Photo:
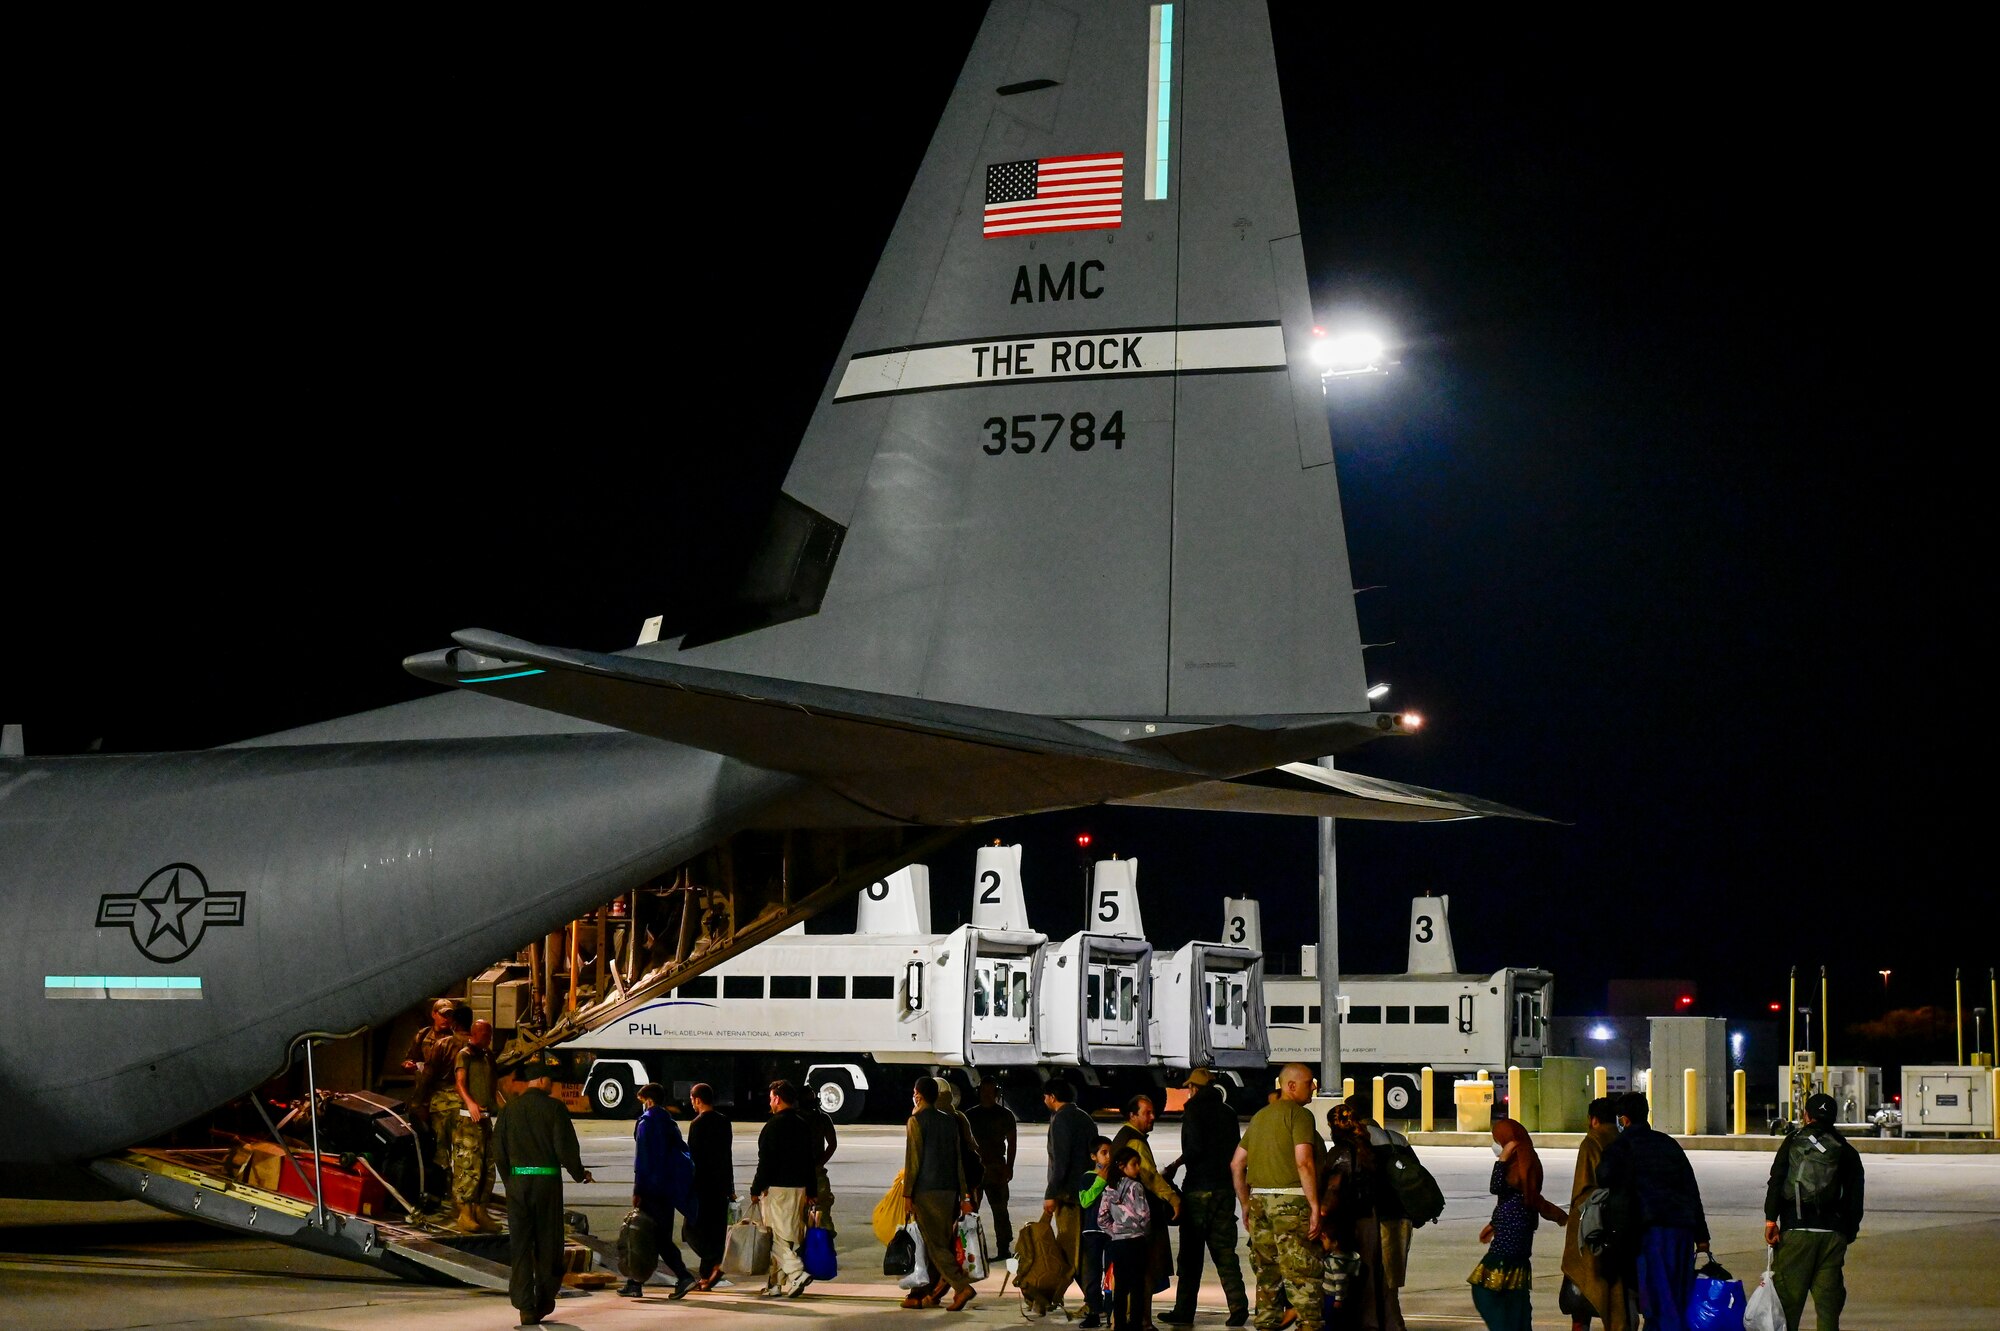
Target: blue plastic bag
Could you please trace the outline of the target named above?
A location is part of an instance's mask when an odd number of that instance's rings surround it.
[[[1745,1331],[1744,1315],[1747,1298],[1743,1282],[1739,1280],[1706,1277],[1698,1270],[1687,1312],[1687,1324],[1691,1331]]]
[[[801,1250],[801,1259],[808,1276],[820,1282],[837,1278],[838,1266],[832,1233],[815,1225],[807,1230]]]

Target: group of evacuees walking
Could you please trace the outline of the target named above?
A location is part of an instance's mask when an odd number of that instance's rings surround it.
[[[1472,1275],[1474,1303],[1488,1327],[1501,1331],[1530,1327],[1528,1248],[1538,1216],[1565,1225],[1562,1304],[1577,1331],[1599,1318],[1607,1331],[1683,1331],[1697,1323],[1694,1312],[1698,1254],[1709,1253],[1711,1236],[1697,1181],[1685,1151],[1672,1137],[1652,1128],[1644,1093],[1594,1099],[1588,1109],[1588,1131],[1579,1147],[1567,1214],[1541,1195],[1542,1169],[1528,1133],[1510,1118],[1495,1121],[1496,1162],[1490,1188],[1497,1198],[1492,1221],[1480,1237],[1491,1245]],[[1831,1097],[1818,1093],[1804,1101],[1805,1120],[1782,1140],[1773,1159],[1764,1198],[1764,1239],[1773,1252],[1773,1284],[1788,1327],[1798,1328],[1810,1292],[1822,1331],[1838,1331],[1845,1298],[1843,1266],[1846,1247],[1857,1238],[1865,1201],[1861,1157],[1832,1124],[1837,1107]],[[1593,1252],[1582,1232],[1587,1200],[1598,1197],[1611,1233]]]
[[[1024,1270],[1022,1315],[1034,1322],[1061,1308],[1070,1283],[1081,1286],[1083,1330],[1151,1331],[1154,1294],[1176,1283],[1174,1303],[1156,1319],[1171,1326],[1193,1323],[1205,1257],[1215,1265],[1232,1326],[1319,1331],[1329,1320],[1364,1331],[1404,1331],[1401,1303],[1413,1227],[1384,1171],[1393,1159],[1411,1159],[1407,1139],[1366,1117],[1356,1097],[1331,1108],[1323,1139],[1308,1107],[1316,1085],[1307,1067],[1286,1065],[1270,1103],[1244,1125],[1204,1069],[1190,1074],[1178,1157],[1161,1169],[1149,1141],[1157,1110],[1149,1096],[1133,1097],[1115,1134],[1105,1137],[1063,1080],[1046,1084],[1048,1165],[1039,1218],[1066,1275],[1031,1294]],[[1565,1209],[1545,1195],[1545,1171],[1529,1131],[1510,1117],[1493,1122],[1492,1215],[1478,1237],[1486,1247],[1468,1278],[1475,1312],[1494,1331],[1529,1328],[1533,1238],[1541,1221],[1564,1225],[1562,1306],[1577,1331],[1600,1319],[1607,1331],[1680,1331],[1689,1326],[1697,1259],[1711,1239],[1698,1186],[1683,1147],[1650,1126],[1645,1095],[1593,1100]],[[550,1094],[555,1068],[536,1059],[519,1069],[495,1124],[491,1060],[472,1025],[451,1052],[458,1103],[432,1089],[429,1117],[448,1121],[459,1225],[481,1226],[488,1157],[506,1186],[513,1265],[511,1299],[529,1326],[552,1313],[564,1273],[561,1174],[588,1183],[568,1110]],[[964,1309],[978,1294],[960,1259],[960,1218],[989,1203],[1007,1257],[1018,1126],[989,1079],[972,1109],[958,1111],[950,1084],[923,1076],[914,1085],[900,1184],[903,1216],[919,1230],[933,1284],[909,1291],[902,1307]],[[670,1300],[720,1284],[734,1189],[731,1126],[705,1083],[691,1088],[685,1138],[660,1085],[640,1088],[632,1205],[657,1225],[659,1261],[674,1278]],[[1786,1324],[1796,1328],[1809,1292],[1822,1328],[1839,1331],[1844,1253],[1859,1232],[1864,1192],[1860,1157],[1833,1126],[1832,1099],[1820,1094],[1805,1101],[1806,1121],[1779,1145],[1766,1189],[1766,1236]],[[832,1123],[790,1081],[772,1082],[750,1192],[772,1241],[763,1297],[798,1297],[812,1282],[799,1253],[809,1223],[831,1230],[833,1196],[825,1168],[839,1144]],[[1579,1228],[1589,1204],[1601,1207],[1616,1241],[1587,1244]],[[1247,1235],[1256,1299],[1248,1297],[1236,1247],[1238,1218]],[[671,1235],[676,1214],[695,1259],[690,1267]],[[440,1006],[430,1043],[449,1038],[451,1014]],[[1177,1264],[1167,1232],[1177,1224],[1183,1235]]]

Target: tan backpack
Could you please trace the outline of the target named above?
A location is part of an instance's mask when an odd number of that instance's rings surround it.
[[[1029,1301],[1053,1304],[1060,1300],[1074,1274],[1074,1269],[1058,1241],[1052,1221],[1037,1219],[1020,1228],[1014,1248],[1016,1263],[1015,1283]]]

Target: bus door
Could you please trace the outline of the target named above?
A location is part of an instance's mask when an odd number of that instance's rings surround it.
[[[1523,985],[1514,995],[1514,1023],[1509,1045],[1510,1057],[1538,1058],[1543,1054],[1546,1013],[1543,992],[1539,984],[1531,987]]]
[[[974,959],[974,979],[972,1037],[975,1041],[1025,1043],[1029,1040],[1031,1020],[1029,973],[1031,958],[980,957]]]
[[[1130,1045],[1138,1043],[1138,965],[1128,962],[1097,962],[1088,967],[1086,986],[1086,1036],[1090,1043],[1105,1045]]]
[[[1247,1046],[1248,972],[1239,971],[1230,973],[1212,972],[1207,976],[1204,992],[1204,1007],[1211,1047],[1242,1049]]]

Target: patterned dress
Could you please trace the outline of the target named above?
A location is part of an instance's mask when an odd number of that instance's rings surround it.
[[[1496,1160],[1488,1190],[1499,1197],[1491,1218],[1494,1235],[1487,1252],[1468,1277],[1469,1284],[1497,1292],[1525,1291],[1533,1284],[1530,1265],[1533,1237],[1540,1218],[1528,1204],[1520,1190],[1506,1183],[1507,1164]]]

